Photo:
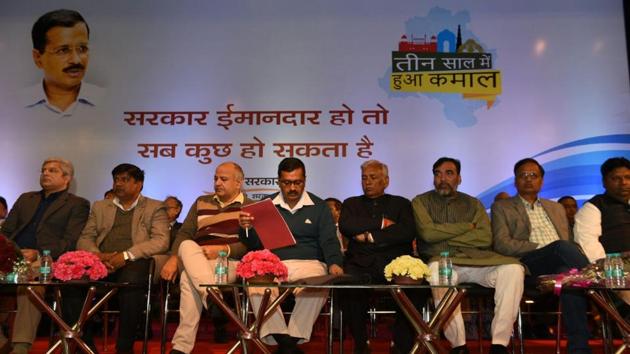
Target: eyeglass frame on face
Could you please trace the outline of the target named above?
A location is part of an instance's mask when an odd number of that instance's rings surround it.
[[[278,183],[285,187],[289,187],[293,185],[294,186],[298,187],[302,186],[305,182],[305,180],[301,179],[297,179],[299,180],[279,180]]]
[[[520,179],[526,179],[529,177],[533,179],[536,179],[540,177],[540,175],[536,172],[531,172],[525,171],[527,172],[522,172],[517,174],[517,177]]]
[[[89,46],[86,44],[81,44],[76,46],[63,45],[54,49],[50,51],[45,51],[51,54],[61,58],[66,58],[72,55],[76,52],[78,56],[85,56],[89,54]]]

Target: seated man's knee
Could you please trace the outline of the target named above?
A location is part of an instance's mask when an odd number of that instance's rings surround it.
[[[178,249],[178,255],[181,259],[183,255],[187,254],[195,248],[198,248],[199,246],[195,241],[191,240],[184,240],[180,245]]]
[[[438,262],[434,261],[435,262],[430,262],[428,266],[429,266],[430,274],[429,283],[433,285],[438,285],[439,283],[439,266]],[[451,284],[455,285],[459,284],[458,275],[457,271],[454,269],[452,269],[451,278]]]
[[[525,272],[524,267],[520,264],[507,264],[499,267],[498,271],[504,278],[511,279],[522,283],[524,280]]]
[[[555,241],[554,245],[556,248],[557,252],[561,253],[568,252],[573,252],[578,251],[578,250],[575,244],[567,240],[559,240]]]

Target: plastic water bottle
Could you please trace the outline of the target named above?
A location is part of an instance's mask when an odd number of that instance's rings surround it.
[[[50,250],[43,250],[43,254],[40,259],[39,278],[40,282],[49,282],[52,277],[52,266],[53,262],[52,258],[50,254]]]
[[[439,285],[452,285],[452,261],[449,256],[449,251],[445,251],[440,253],[439,266],[438,264],[439,270],[438,269],[439,276]]]
[[[619,253],[615,253],[611,259],[611,268],[612,288],[625,288],[626,284],[624,273],[624,267],[623,260]]]
[[[606,254],[606,257],[604,261],[604,278],[606,287],[611,288],[613,287],[612,268],[612,258],[613,254]]]
[[[227,283],[228,264],[227,255],[226,251],[219,251],[219,255],[216,262],[215,271],[215,284],[223,284]]]

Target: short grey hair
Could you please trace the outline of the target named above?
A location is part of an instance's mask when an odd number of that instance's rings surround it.
[[[381,169],[382,174],[383,172],[384,177],[388,177],[388,169],[387,165],[377,160],[368,160],[361,165],[361,171],[364,171],[366,168],[371,167],[375,167]]]
[[[59,164],[63,174],[64,175],[70,176],[72,179],[74,176],[74,168],[72,162],[69,161],[62,158],[56,157],[49,157],[43,162],[42,166],[43,168],[46,164],[55,162]]]

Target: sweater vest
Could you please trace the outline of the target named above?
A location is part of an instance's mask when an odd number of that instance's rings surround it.
[[[630,251],[630,205],[624,203],[605,194],[600,194],[592,198],[589,202],[594,205],[600,210],[601,216],[601,222],[602,234],[599,239],[600,242],[603,246],[606,253],[623,252]]]

